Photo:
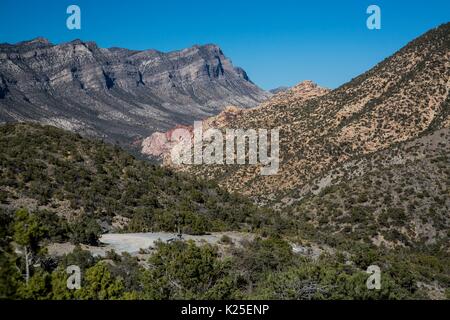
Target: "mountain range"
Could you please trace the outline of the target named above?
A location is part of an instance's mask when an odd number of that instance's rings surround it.
[[[156,131],[168,129],[177,124],[189,124],[193,121],[217,114],[226,106],[232,104],[244,108],[253,107],[271,95],[252,83],[244,70],[234,66],[218,46],[210,44],[167,53],[151,50],[138,51],[119,48],[100,48],[96,43],[77,40],[56,45],[43,38],[36,39],[15,44],[0,44],[0,123],[19,121],[33,121],[54,126],[128,146],[137,140]]]

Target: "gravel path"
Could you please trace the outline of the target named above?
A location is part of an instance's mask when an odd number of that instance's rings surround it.
[[[117,233],[103,234],[100,238],[101,246],[91,246],[81,245],[82,248],[89,251],[95,256],[100,256],[104,257],[108,251],[114,250],[118,253],[126,252],[130,254],[135,255],[139,253],[141,249],[153,249],[155,244],[159,240],[164,242],[168,242],[172,239],[178,239],[177,235],[173,233],[161,232],[156,232],[152,233]],[[254,238],[254,235],[249,233],[231,232],[219,232],[206,235],[197,236],[187,235],[182,235],[182,240],[192,240],[199,244],[205,243],[214,244],[218,244],[223,236],[226,235],[233,241],[234,245],[239,246],[241,241],[246,239],[250,240]],[[59,256],[72,252],[75,246],[69,243],[54,243],[48,246],[49,254]]]

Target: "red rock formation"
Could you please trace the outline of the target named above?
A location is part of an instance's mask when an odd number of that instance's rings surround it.
[[[160,132],[156,132],[142,141],[142,153],[150,156],[162,158],[169,153],[171,149],[180,139],[180,132],[190,131],[189,132],[192,137],[193,128],[192,126],[178,125],[176,127],[164,133]],[[184,130],[179,130],[183,128]]]

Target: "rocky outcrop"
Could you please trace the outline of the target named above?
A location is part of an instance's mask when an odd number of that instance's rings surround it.
[[[148,156],[161,160],[168,164],[171,162],[169,157],[171,149],[182,139],[193,139],[193,126],[178,125],[166,132],[156,132],[142,141],[141,148],[141,153]],[[209,128],[214,128],[221,127],[243,113],[245,109],[242,109],[235,106],[228,106],[216,116],[205,119],[202,122],[203,131]],[[188,129],[183,131],[178,129]],[[182,137],[179,133],[183,133]]]
[[[285,90],[280,90],[272,97],[264,102],[259,106],[266,107],[278,105],[282,104],[284,105],[288,105],[294,102],[296,103],[301,102],[324,95],[330,91],[329,89],[318,86],[317,84],[310,80],[305,80],[292,87]]]
[[[49,124],[81,133],[127,144],[140,138],[149,136],[152,132],[168,130],[177,124],[191,124],[193,120],[201,119],[217,114],[226,106],[231,104],[244,108],[253,107],[271,95],[259,88],[250,81],[244,70],[234,67],[218,46],[212,45],[194,46],[184,50],[165,53],[154,50],[137,51],[119,48],[100,49],[94,42],[85,42],[77,40],[55,46],[42,37],[33,40],[16,44],[0,44],[0,122],[33,121]]]
[[[179,137],[175,137],[174,133],[179,129],[186,129],[190,132],[189,139],[192,137],[193,127],[191,126],[185,126],[179,125],[174,128],[164,133],[160,132],[156,132],[142,141],[142,152],[143,154],[157,158],[163,158],[167,156],[172,148],[178,141]]]

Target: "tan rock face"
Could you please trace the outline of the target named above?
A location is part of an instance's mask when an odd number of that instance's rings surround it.
[[[279,104],[287,105],[295,102],[306,101],[313,98],[318,97],[330,92],[330,90],[319,86],[311,80],[306,80],[301,82],[293,87],[287,90],[278,93],[269,99],[261,103],[259,107],[261,108],[273,106]]]

